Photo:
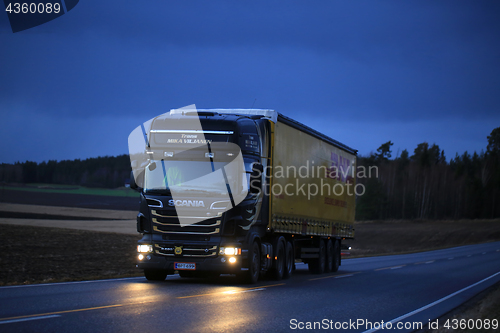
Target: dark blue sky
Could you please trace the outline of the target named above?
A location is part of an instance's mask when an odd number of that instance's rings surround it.
[[[412,153],[417,144],[425,141],[438,144],[449,159],[457,153],[480,151],[487,146],[486,136],[500,124],[500,3],[496,1],[259,1],[111,1],[81,0],[75,8],[58,19],[34,28],[12,34],[5,11],[0,17],[0,112],[3,120],[0,135],[0,162],[59,160],[123,154],[127,152],[127,135],[144,121],[172,109],[194,104],[199,108],[250,108],[255,101],[254,107],[274,109],[359,150],[360,154],[367,155],[388,140],[394,141],[393,156],[405,148]]]

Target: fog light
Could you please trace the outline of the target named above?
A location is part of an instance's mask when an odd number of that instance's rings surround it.
[[[139,254],[138,257],[139,260],[143,260],[144,258],[145,257],[141,254]]]
[[[235,257],[231,257],[230,259],[229,257],[229,261],[232,265],[233,264],[236,262],[236,258]]]

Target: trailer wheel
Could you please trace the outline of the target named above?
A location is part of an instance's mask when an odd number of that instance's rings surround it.
[[[321,274],[325,272],[326,258],[326,248],[325,243],[323,239],[320,239],[318,244],[319,250],[318,255],[319,253],[319,257],[311,260],[308,265],[309,269],[310,272],[314,274]]]
[[[334,270],[334,266],[335,256],[334,247],[330,238],[327,242],[326,247],[326,262],[325,271],[326,273],[335,271]]]
[[[294,253],[292,243],[290,242],[286,242],[285,257],[285,266],[284,273],[283,277],[286,279],[290,277],[291,276],[295,261]]]
[[[286,261],[286,254],[285,250],[286,242],[284,237],[279,237],[275,239],[274,247],[274,251],[275,257],[273,261],[272,276],[275,280],[281,280],[284,276]]]
[[[341,256],[340,243],[337,239],[334,243],[333,249],[334,255],[333,259],[332,272],[337,272],[341,263]]]
[[[248,263],[248,271],[243,272],[243,282],[251,284],[255,284],[258,280],[260,272],[260,246],[258,242],[254,241],[251,247],[249,252]]]
[[[147,280],[154,281],[164,281],[167,275],[167,271],[163,270],[145,269],[144,272],[144,274]]]

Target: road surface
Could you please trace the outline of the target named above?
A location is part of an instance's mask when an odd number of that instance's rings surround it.
[[[141,277],[121,279],[4,287],[0,287],[0,332],[237,332],[292,332],[301,331],[318,321],[315,332],[342,326],[353,332],[373,332],[378,324],[390,322],[395,332],[412,332],[421,322],[425,329],[429,321],[439,317],[500,280],[500,242],[496,242],[421,253],[344,260],[338,273],[319,275],[310,275],[305,264],[299,264],[291,279],[280,281],[261,281],[256,285],[241,285],[231,276],[223,276],[216,281],[181,278],[177,275],[168,276],[165,282],[150,282]],[[398,323],[408,329],[398,329]]]

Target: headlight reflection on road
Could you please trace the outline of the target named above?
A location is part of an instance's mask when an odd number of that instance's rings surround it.
[[[259,319],[264,315],[255,306],[254,302],[257,297],[262,297],[263,294],[250,292],[261,288],[252,289],[241,287],[231,287],[226,290],[202,300],[202,302],[209,302],[211,308],[217,308],[217,315],[210,311],[204,316],[200,313],[200,318],[203,318],[203,322],[199,323],[193,322],[191,326],[199,331],[214,332],[236,332],[247,328],[254,324],[258,323]],[[205,330],[198,330],[203,326]]]

